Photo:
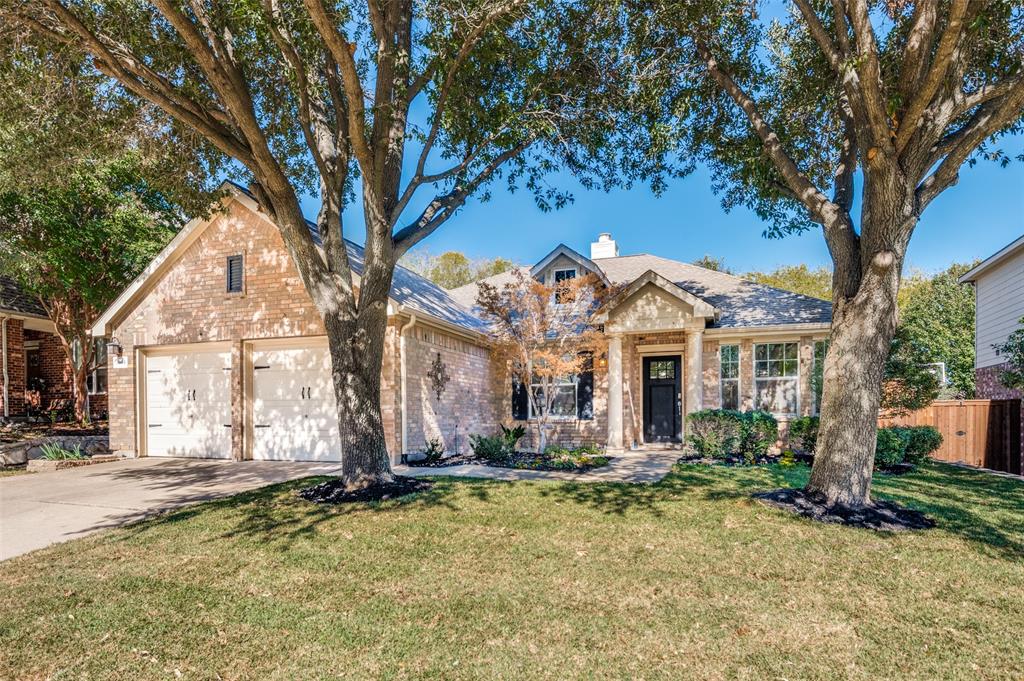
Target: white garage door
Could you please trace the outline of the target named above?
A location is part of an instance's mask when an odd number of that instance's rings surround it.
[[[229,351],[191,350],[171,354],[163,353],[146,356],[146,451],[149,456],[161,456],[211,458],[229,458],[231,454],[231,419],[230,400],[231,356]]]
[[[252,357],[253,373],[253,424],[252,455],[255,460],[337,461],[342,459],[336,405],[331,379],[331,364],[326,346],[308,345],[303,347],[254,349]]]

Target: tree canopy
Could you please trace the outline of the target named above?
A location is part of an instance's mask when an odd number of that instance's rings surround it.
[[[827,267],[810,268],[805,264],[799,265],[785,265],[768,272],[753,271],[743,274],[743,278],[758,283],[816,298],[827,300],[832,300],[832,271]]]
[[[435,257],[425,250],[408,254],[402,259],[402,264],[444,288],[453,289],[512,269],[516,265],[512,261],[499,256],[491,259],[472,260],[460,251],[447,251]]]
[[[140,176],[138,158],[128,155],[110,162],[77,164],[63,180],[54,179],[46,186],[20,192],[8,191],[0,194],[0,269],[17,279],[25,290],[38,297],[54,324],[70,360],[73,344],[84,349],[76,370],[77,395],[76,415],[84,419],[85,375],[93,360],[90,328],[100,312],[132,281],[173,236],[181,222],[181,210],[156,187]]]

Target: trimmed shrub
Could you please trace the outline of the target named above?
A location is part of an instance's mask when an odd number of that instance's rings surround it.
[[[687,416],[688,428],[687,440],[697,454],[714,459],[724,459],[738,450],[743,434],[741,413],[733,410],[707,409],[694,412]]]
[[[910,438],[905,429],[897,427],[878,428],[875,456],[875,466],[883,468],[895,466],[904,462],[908,445]]]
[[[741,413],[741,439],[739,452],[750,465],[765,456],[778,439],[778,423],[775,417],[766,411],[754,411]]]
[[[500,435],[491,436],[479,435],[469,435],[471,446],[475,455],[489,461],[500,461],[505,459],[511,454],[511,450],[506,439]]]
[[[518,442],[526,433],[526,428],[522,425],[517,425],[511,428],[506,427],[504,424],[500,424],[501,435],[505,440],[508,447],[509,451],[514,451]]]
[[[444,453],[444,446],[441,440],[437,438],[433,438],[427,441],[424,451],[425,460],[432,463],[440,460]]]
[[[935,451],[942,445],[943,437],[937,429],[931,426],[904,427],[905,435],[908,441],[905,454],[905,460],[910,463],[917,464],[925,462],[931,453]]]
[[[596,443],[588,443],[575,448],[574,453],[579,456],[589,456],[594,457],[599,456],[603,456],[604,450],[601,446]]]
[[[805,416],[794,419],[789,422],[788,434],[790,446],[807,454],[813,454],[815,451],[819,428],[819,417],[815,416]]]

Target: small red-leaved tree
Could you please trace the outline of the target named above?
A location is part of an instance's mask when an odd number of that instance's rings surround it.
[[[477,302],[483,318],[488,322],[492,353],[498,366],[507,367],[514,385],[525,387],[529,408],[529,415],[535,426],[539,452],[545,449],[552,420],[576,412],[576,391],[565,388],[577,381],[579,374],[590,368],[593,356],[601,350],[604,336],[594,322],[595,314],[610,291],[592,274],[547,285],[516,269],[511,281],[500,288],[486,283],[480,284]]]

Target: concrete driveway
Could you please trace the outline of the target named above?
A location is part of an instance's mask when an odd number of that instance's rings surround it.
[[[52,472],[18,475],[0,479],[0,561],[46,546],[84,536],[103,529],[116,527],[175,508],[301,477],[338,472],[338,465],[294,462],[226,461],[142,458]]]

